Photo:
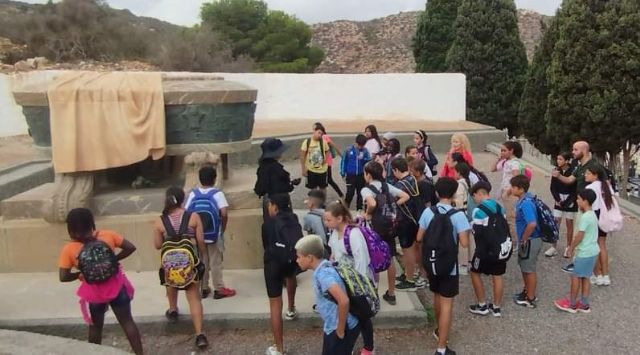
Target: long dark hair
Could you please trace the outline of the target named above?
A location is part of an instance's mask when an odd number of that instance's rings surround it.
[[[485,181],[489,181],[485,174],[477,169],[467,161],[466,160],[462,154],[458,152],[455,152],[451,154],[451,159],[458,164],[465,164],[469,168],[470,172],[474,173],[475,175],[479,177],[480,180]]]
[[[174,186],[170,187],[166,190],[165,197],[165,203],[164,208],[162,212],[163,215],[168,215],[174,210],[181,207],[183,203],[185,198],[185,194],[183,189],[179,187]]]
[[[93,231],[96,229],[94,217],[91,211],[86,208],[74,208],[68,214],[66,220],[69,236],[74,240],[84,243],[91,239]]]
[[[508,150],[512,151],[514,156],[519,159],[522,158],[523,154],[523,150],[522,146],[519,142],[515,141],[505,141],[507,142],[503,143],[504,147]]]
[[[606,172],[603,168],[599,167],[591,167],[586,169],[598,177],[597,178],[601,183],[601,193],[607,210],[611,209],[613,205],[613,196],[611,192],[611,189]]]
[[[416,130],[414,133],[419,135],[421,137],[422,141],[422,147],[426,146],[428,137],[427,133],[423,130]]]
[[[455,167],[455,170],[463,177],[467,184],[468,189],[470,189],[471,185],[469,177],[470,171],[471,171],[469,165],[465,163],[457,163]]]
[[[369,125],[365,127],[365,133],[367,129],[368,130],[371,132],[372,138],[376,140],[381,147],[382,145],[377,129],[375,125]]]
[[[388,151],[391,155],[392,160],[396,155],[400,154],[401,149],[399,140],[395,138],[393,138],[388,140],[387,147]]]
[[[322,134],[327,134],[326,130],[322,123],[318,122],[315,122],[313,126],[314,131],[316,130],[320,130],[324,133]]]

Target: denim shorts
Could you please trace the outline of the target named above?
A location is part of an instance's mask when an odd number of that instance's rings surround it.
[[[593,275],[593,271],[598,255],[591,257],[576,257],[574,260],[574,267],[573,276],[580,278],[588,278]]]
[[[125,306],[130,304],[131,300],[129,296],[125,287],[123,286],[116,297],[108,303],[89,303],[89,309],[92,316],[99,314],[104,314],[107,310],[108,306],[116,307]]]

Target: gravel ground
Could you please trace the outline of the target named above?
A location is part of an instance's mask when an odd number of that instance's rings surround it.
[[[593,313],[573,315],[559,311],[553,306],[553,300],[568,293],[569,277],[559,269],[567,261],[559,256],[552,258],[539,257],[538,290],[539,303],[537,309],[524,309],[511,302],[511,294],[522,289],[521,277],[514,257],[510,262],[507,271],[505,285],[505,299],[502,319],[471,315],[465,308],[475,302],[469,278],[462,276],[460,286],[461,292],[455,301],[453,332],[450,341],[451,347],[460,354],[485,354],[490,353],[513,354],[576,354],[609,353],[636,354],[640,352],[638,301],[633,301],[633,293],[640,289],[640,281],[636,275],[628,271],[640,269],[640,262],[636,255],[640,250],[640,241],[637,237],[638,221],[627,217],[624,231],[609,237],[609,244],[612,285],[608,287],[593,287],[591,299]],[[376,332],[377,354],[433,354],[436,342],[430,334],[432,326],[419,329],[380,330]],[[207,333],[212,344],[209,354],[263,354],[271,338],[267,323],[264,330],[242,330],[219,332],[211,330]],[[144,341],[147,352],[154,354],[187,354],[193,352],[193,338],[187,335],[163,334],[145,334]],[[288,354],[316,354],[320,352],[321,342],[321,329],[311,330],[286,330]],[[550,195],[548,191],[549,177],[536,170],[532,190],[549,201]],[[105,335],[105,344],[128,349],[128,344],[120,332]],[[486,167],[496,158],[486,153],[476,155],[477,167]],[[295,206],[301,208],[306,190],[300,187],[293,198]],[[424,291],[420,298],[428,305],[433,297]],[[495,174],[490,177],[497,187],[498,178]],[[291,164],[290,170],[295,172],[297,165]],[[336,198],[331,191],[328,198]],[[485,288],[491,285],[485,281]],[[564,247],[564,239],[559,247]]]

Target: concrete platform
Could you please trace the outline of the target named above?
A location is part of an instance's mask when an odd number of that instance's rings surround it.
[[[59,283],[57,273],[19,273],[14,274],[3,274],[0,281],[0,328],[37,331],[49,334],[64,335],[86,328],[81,315],[77,297],[74,292],[80,283]],[[226,286],[237,289],[238,294],[231,298],[216,300],[209,298],[203,301],[206,326],[226,329],[243,328],[268,328],[269,309],[262,270],[229,270],[224,273]],[[129,271],[127,275],[137,289],[132,306],[134,317],[144,331],[151,331],[153,327],[163,327],[167,325],[164,313],[168,306],[165,295],[164,288],[159,285],[157,272],[142,272],[138,273]],[[391,306],[382,301],[380,313],[375,317],[376,327],[413,327],[426,322],[426,313],[414,293],[408,292],[397,292],[397,306]],[[311,270],[298,275],[298,291],[296,297],[296,306],[300,318],[293,322],[286,322],[287,326],[304,327],[318,327],[322,324],[318,315],[312,312],[314,297],[312,289]],[[180,328],[187,332],[191,329],[188,306],[185,295],[181,294],[179,298],[179,308],[181,315]],[[106,323],[117,326],[112,312],[108,312]],[[387,289],[386,278],[382,279],[379,289],[381,294]]]
[[[120,355],[129,354],[128,352],[107,346],[101,345],[90,344],[85,341],[81,341],[65,338],[26,332],[6,330],[0,330],[0,354],[25,355],[40,354],[55,355],[78,354],[107,355]]]

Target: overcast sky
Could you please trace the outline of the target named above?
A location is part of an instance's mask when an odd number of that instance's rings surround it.
[[[293,14],[307,23],[327,22],[342,19],[363,21],[398,13],[402,11],[424,10],[425,0],[266,0],[270,9],[282,10],[288,13]],[[201,4],[212,0],[107,0],[112,7],[119,8],[126,8],[137,15],[157,18],[180,25],[192,25],[199,22],[199,13]],[[514,0],[519,8],[528,8],[547,15],[553,15],[562,0]],[[47,0],[22,0],[33,3],[45,3]]]

